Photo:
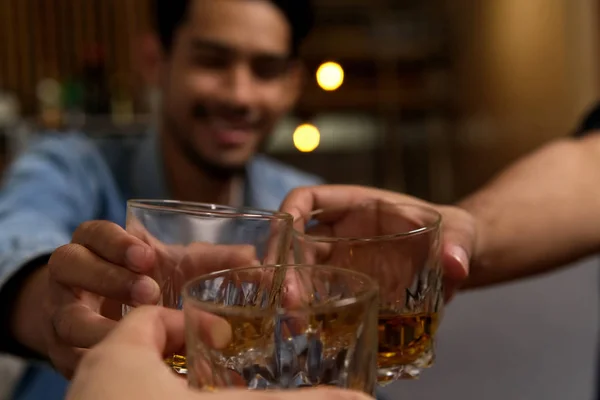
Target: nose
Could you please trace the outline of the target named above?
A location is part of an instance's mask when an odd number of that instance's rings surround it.
[[[226,98],[231,105],[239,107],[248,107],[252,105],[255,90],[254,89],[254,78],[251,69],[245,64],[242,63],[231,66],[228,76],[227,83]]]

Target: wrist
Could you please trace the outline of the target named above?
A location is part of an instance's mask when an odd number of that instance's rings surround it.
[[[461,287],[463,289],[467,289],[477,287],[483,285],[487,279],[486,276],[489,272],[490,268],[488,258],[490,228],[494,223],[485,218],[485,206],[479,198],[468,198],[456,204],[458,207],[468,212],[473,218],[476,234],[473,248],[469,262],[469,275],[467,279]]]
[[[42,327],[43,315],[45,305],[39,300],[47,298],[44,294],[48,292],[48,269],[46,265],[36,267],[36,268],[23,279],[16,295],[10,311],[9,322],[9,331],[13,339],[20,345],[36,354],[45,356],[46,352],[45,340]],[[35,354],[29,354],[30,358]]]

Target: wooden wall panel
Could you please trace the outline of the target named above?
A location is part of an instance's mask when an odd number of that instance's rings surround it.
[[[1,0],[0,5],[0,87],[16,93],[21,101],[23,110],[27,113],[34,113],[36,109],[35,87],[41,78],[50,77],[63,81],[78,75],[85,55],[91,45],[97,44],[102,48],[105,56],[109,83],[116,76],[133,82],[130,86],[139,88],[139,82],[133,72],[131,50],[137,36],[151,28],[151,0]]]

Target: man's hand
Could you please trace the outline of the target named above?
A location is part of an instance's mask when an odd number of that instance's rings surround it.
[[[45,308],[43,317],[44,321],[40,334],[44,335],[46,352],[57,369],[66,376],[70,377],[84,350],[98,343],[115,325],[115,321],[102,315],[100,311],[106,299],[134,306],[145,304],[154,304],[159,300],[160,289],[157,283],[145,274],[150,274],[157,258],[154,249],[143,241],[129,234],[116,224],[104,221],[93,221],[82,224],[74,233],[70,244],[60,247],[52,255],[47,266],[48,286],[48,299],[43,303]]]
[[[430,207],[441,213],[443,220],[442,224],[443,242],[442,258],[446,284],[447,297],[451,296],[453,292],[463,281],[468,276],[469,268],[469,261],[475,245],[476,235],[475,222],[471,215],[459,208],[448,206],[435,205],[413,197],[388,191],[358,186],[332,185],[315,186],[295,189],[288,195],[282,204],[281,211],[287,212],[293,215],[296,220],[296,229],[303,229],[304,223],[310,218],[309,214],[319,209],[352,207],[368,201],[379,200],[389,202],[419,205]],[[328,224],[335,225],[336,221],[328,221]]]
[[[249,400],[302,400],[309,397],[314,400],[367,400],[369,396],[359,393],[334,389],[309,389],[285,392],[236,390],[225,389],[212,393],[205,393],[188,388],[185,381],[169,369],[163,361],[165,355],[180,351],[184,344],[184,326],[182,313],[159,307],[141,307],[126,316],[116,329],[101,343],[86,354],[77,370],[66,399],[102,400],[107,399],[118,400],[141,399],[150,400],[181,399],[200,400],[207,397],[216,400],[232,400],[242,398]],[[215,329],[215,325],[205,324],[207,330]]]
[[[132,234],[113,223],[105,221],[93,221],[82,224],[74,233],[70,244],[58,248],[52,255],[47,266],[36,272],[32,278],[25,284],[15,309],[12,329],[16,338],[28,347],[48,356],[56,368],[67,377],[71,376],[84,352],[102,340],[114,327],[121,314],[121,304],[135,306],[159,303],[162,294],[163,303],[175,306],[182,280],[220,269],[250,265],[255,262],[255,249],[250,246],[231,246],[194,243],[189,246],[167,246],[138,228]]]

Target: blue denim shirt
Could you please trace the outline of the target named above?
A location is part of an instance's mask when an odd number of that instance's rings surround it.
[[[26,152],[17,159],[6,173],[0,196],[0,288],[18,269],[29,261],[52,252],[55,248],[69,242],[73,231],[84,221],[98,219],[109,220],[124,226],[126,213],[126,200],[130,198],[169,198],[157,137],[154,133],[146,136],[89,138],[79,133],[66,134],[46,134],[33,142]],[[321,180],[263,156],[256,156],[247,166],[244,199],[245,205],[265,209],[278,209],[281,202],[290,190],[299,186],[319,184]],[[63,399],[66,388],[66,381],[49,368],[40,366],[30,368],[17,388],[16,399]]]

